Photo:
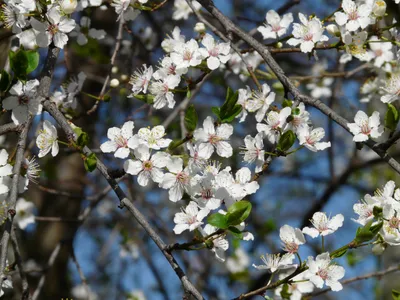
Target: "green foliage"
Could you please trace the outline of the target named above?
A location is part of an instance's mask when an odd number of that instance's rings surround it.
[[[371,225],[376,221],[374,220],[370,220],[364,227],[360,227],[357,229],[356,236],[354,240],[355,244],[360,244],[366,242],[367,242],[374,238],[379,231],[382,227],[384,222],[380,222],[374,225]]]
[[[237,90],[235,93],[232,89],[228,87],[227,92],[226,99],[224,103],[220,108],[216,107],[212,107],[212,112],[218,117],[218,121],[221,123],[231,123],[234,119],[242,110],[242,106],[239,104],[237,104],[239,94]]]
[[[333,254],[332,256],[331,254],[331,259],[337,258],[341,257],[347,252],[348,248],[345,248],[341,250],[334,253]]]
[[[400,300],[400,291],[398,291],[394,289],[392,291],[392,296],[393,300]]]
[[[184,121],[185,127],[188,132],[192,132],[196,129],[198,121],[198,116],[193,104],[191,104],[187,109],[185,114]]]
[[[229,207],[228,212],[224,215],[219,213],[215,213],[209,216],[207,220],[208,223],[218,228],[223,229],[227,229],[237,235],[238,232],[229,226],[234,226],[238,225],[246,219],[249,215],[251,211],[252,207],[251,203],[247,201],[243,200],[233,204],[233,205]]]
[[[286,282],[282,287],[281,293],[280,294],[283,300],[284,299],[290,299],[290,298],[292,294],[292,293],[289,292],[289,286]]]
[[[392,131],[396,130],[397,125],[399,121],[400,116],[397,110],[392,104],[388,104],[388,109],[385,116],[385,127],[386,127]]]
[[[11,82],[11,77],[9,73],[4,70],[1,71],[0,86],[0,91],[3,92],[7,91],[10,86]]]
[[[135,98],[148,104],[153,104],[154,100],[154,96],[153,95],[145,94],[137,94],[139,95],[134,95],[134,99]]]
[[[293,145],[296,139],[296,137],[293,131],[289,130],[288,131],[281,135],[277,147],[277,149],[284,152],[290,149]]]
[[[284,108],[287,107],[292,107],[293,102],[291,100],[285,99],[284,100],[282,104],[283,109]]]
[[[84,163],[85,169],[89,172],[91,172],[95,170],[97,165],[97,158],[95,154],[93,153],[92,153],[84,158]]]
[[[9,54],[10,62],[10,66],[16,77],[24,82],[26,79],[28,74],[35,70],[39,64],[39,53],[33,50],[29,50],[25,51],[25,50],[20,49],[16,52],[10,51]]]
[[[88,134],[85,132],[79,127],[75,127],[74,130],[74,131],[77,136],[77,140],[76,144],[82,148],[88,144],[89,138]]]

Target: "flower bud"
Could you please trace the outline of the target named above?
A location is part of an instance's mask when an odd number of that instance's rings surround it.
[[[281,47],[282,49],[283,44],[281,42],[277,42],[279,43],[276,43],[276,48],[280,49]]]
[[[331,34],[333,36],[340,36],[340,32],[338,27],[335,24],[331,24],[327,26],[326,29],[330,35]]]
[[[385,14],[387,5],[386,5],[385,1],[376,1],[374,4],[373,8],[373,12],[375,16],[379,17],[383,17]]]
[[[119,80],[114,78],[114,80],[113,78],[110,82],[110,86],[114,88],[118,87],[120,83],[119,84]]]
[[[380,244],[375,244],[372,248],[372,253],[375,255],[381,255],[384,251],[386,248],[383,244],[379,243]]]
[[[118,72],[118,67],[117,66],[113,66],[111,70],[112,73],[115,74]]]
[[[128,79],[128,75],[124,74],[121,74],[120,79],[123,81],[127,81]]]
[[[205,32],[206,28],[204,23],[200,22],[199,22],[195,24],[194,31],[198,32],[199,33]]]
[[[66,14],[72,14],[75,10],[77,6],[77,0],[62,0],[60,3],[61,10]]]

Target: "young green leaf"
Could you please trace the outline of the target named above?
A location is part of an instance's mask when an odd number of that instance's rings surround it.
[[[278,143],[277,148],[282,151],[286,151],[290,149],[293,145],[295,141],[296,137],[292,130],[288,130],[281,136]]]
[[[97,158],[95,154],[93,153],[92,153],[84,158],[84,163],[85,169],[89,172],[91,172],[95,170],[97,165]]]
[[[184,121],[185,127],[188,132],[192,132],[196,129],[198,121],[198,116],[193,104],[189,106],[186,111]]]
[[[4,92],[7,91],[11,83],[11,77],[9,73],[4,70],[1,71],[0,86],[0,91]]]
[[[221,229],[227,229],[228,227],[227,218],[226,220],[226,215],[223,215],[219,213],[215,213],[211,215],[207,218],[208,225],[209,224]]]
[[[227,223],[230,225],[238,225],[246,219],[249,215],[251,211],[252,207],[251,203],[247,201],[243,200],[238,202],[237,202],[230,206],[226,215]]]
[[[385,127],[386,127],[392,131],[396,130],[397,125],[399,121],[399,114],[397,110],[392,104],[388,104],[388,109],[385,116]]]

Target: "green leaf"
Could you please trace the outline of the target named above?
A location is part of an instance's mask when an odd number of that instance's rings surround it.
[[[235,237],[239,239],[243,239],[243,232],[241,231],[237,228],[233,226],[229,226],[228,229],[232,234]]]
[[[139,95],[134,95],[133,97],[148,104],[153,104],[154,100],[154,95],[146,94],[137,94]]]
[[[381,207],[375,206],[373,208],[373,214],[375,218],[379,218],[382,214],[383,210]]]
[[[228,211],[226,215],[226,218],[228,225],[238,225],[246,219],[249,215],[251,211],[252,207],[251,203],[247,201],[243,200],[235,203],[228,208]]]
[[[187,109],[185,114],[184,121],[185,127],[188,132],[192,132],[196,129],[198,121],[198,116],[193,104],[191,104]]]
[[[26,74],[28,74],[35,70],[38,67],[40,58],[39,53],[33,50],[27,50],[29,51],[24,51],[27,58],[28,64],[28,66],[26,70]],[[22,51],[21,49],[20,51]]]
[[[218,120],[221,120],[220,115],[220,111],[219,107],[212,107],[211,109],[213,113],[217,116]]]
[[[282,134],[281,136],[278,143],[277,148],[282,151],[286,151],[290,149],[293,145],[295,141],[296,137],[293,131],[289,130]]]
[[[95,154],[93,153],[92,153],[84,158],[84,163],[85,169],[89,172],[91,172],[95,170],[97,165],[97,158]]]
[[[80,145],[78,146],[83,147],[87,145],[89,140],[89,137],[87,133],[83,131],[82,132],[78,137],[77,140],[77,145]]]
[[[289,286],[286,282],[282,287],[282,289],[280,293],[280,294],[282,298],[283,299],[287,299],[287,300],[291,298],[292,293],[289,292]]]
[[[393,300],[400,300],[400,291],[394,290],[396,289],[392,289],[392,296]]]
[[[293,104],[291,100],[285,99],[284,100],[282,106],[283,108],[288,107],[292,107],[292,103]]]
[[[399,121],[399,114],[397,110],[392,104],[388,104],[388,109],[385,116],[385,127],[386,127],[392,131],[396,130],[397,125]]]
[[[234,120],[237,115],[239,115],[243,108],[241,105],[235,105],[228,115],[223,118],[222,118],[221,122],[224,123],[230,123]]]
[[[207,218],[207,221],[209,224],[221,229],[227,229],[228,227],[227,219],[226,215],[223,215],[219,213],[214,213]]]
[[[338,252],[335,252],[332,256],[331,254],[331,259],[342,257],[347,251],[348,249],[346,248]]]
[[[27,70],[29,65],[27,56],[23,50],[20,50],[16,52],[10,52],[9,54],[10,62],[10,66],[13,71],[15,75],[18,79],[25,80],[27,74],[26,70]]]
[[[376,220],[371,220],[363,227],[359,227],[356,232],[356,236],[354,241],[358,244],[363,243],[369,241],[374,238],[379,231],[382,227],[384,222],[380,222],[374,225],[372,225],[375,221]]]
[[[300,110],[297,106],[296,108],[292,109],[292,114],[295,115],[299,115],[300,114]]]
[[[7,91],[11,83],[11,77],[9,73],[4,70],[1,71],[0,86],[0,91],[4,92]]]

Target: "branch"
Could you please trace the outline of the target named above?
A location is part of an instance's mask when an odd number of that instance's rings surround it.
[[[11,243],[12,243],[15,260],[17,264],[18,270],[21,278],[22,286],[22,293],[21,300],[24,300],[31,299],[29,291],[29,287],[26,275],[24,269],[23,270],[22,260],[18,243],[18,240],[16,234],[16,230],[14,226],[11,232]]]
[[[212,14],[225,28],[227,32],[231,32],[235,34],[246,42],[257,51],[275,74],[284,87],[285,91],[289,91],[293,96],[296,103],[302,102],[316,108],[333,120],[347,131],[350,132],[350,131],[347,125],[348,121],[339,115],[322,102],[320,100],[301,94],[300,92],[285,74],[282,68],[277,63],[272,56],[267,47],[262,44],[235,25],[231,20],[224,15],[216,8],[211,0],[199,0],[197,1]],[[400,164],[383,150],[379,148],[377,143],[371,140],[362,142],[374,151],[383,159],[400,175]]]
[[[18,125],[17,125],[13,123],[9,123],[0,126],[0,135],[2,135],[11,132],[20,132],[22,130],[23,126],[22,124]]]
[[[115,192],[120,201],[120,208],[126,207],[137,221],[141,225],[156,244],[168,261],[175,272],[182,282],[184,289],[195,297],[195,299],[204,299],[200,293],[189,280],[172,255],[166,250],[167,246],[161,238],[155,231],[139,210],[138,210],[128,198],[115,179],[111,177],[107,168],[101,161],[100,159],[97,159],[97,168]],[[70,142],[76,142],[77,138],[67,119],[64,116],[58,109],[54,103],[50,102],[50,100],[46,100],[43,104],[44,109],[48,111],[50,115],[54,118],[66,134],[67,137]],[[92,153],[88,147],[84,147],[82,150],[83,154],[87,156]]]

